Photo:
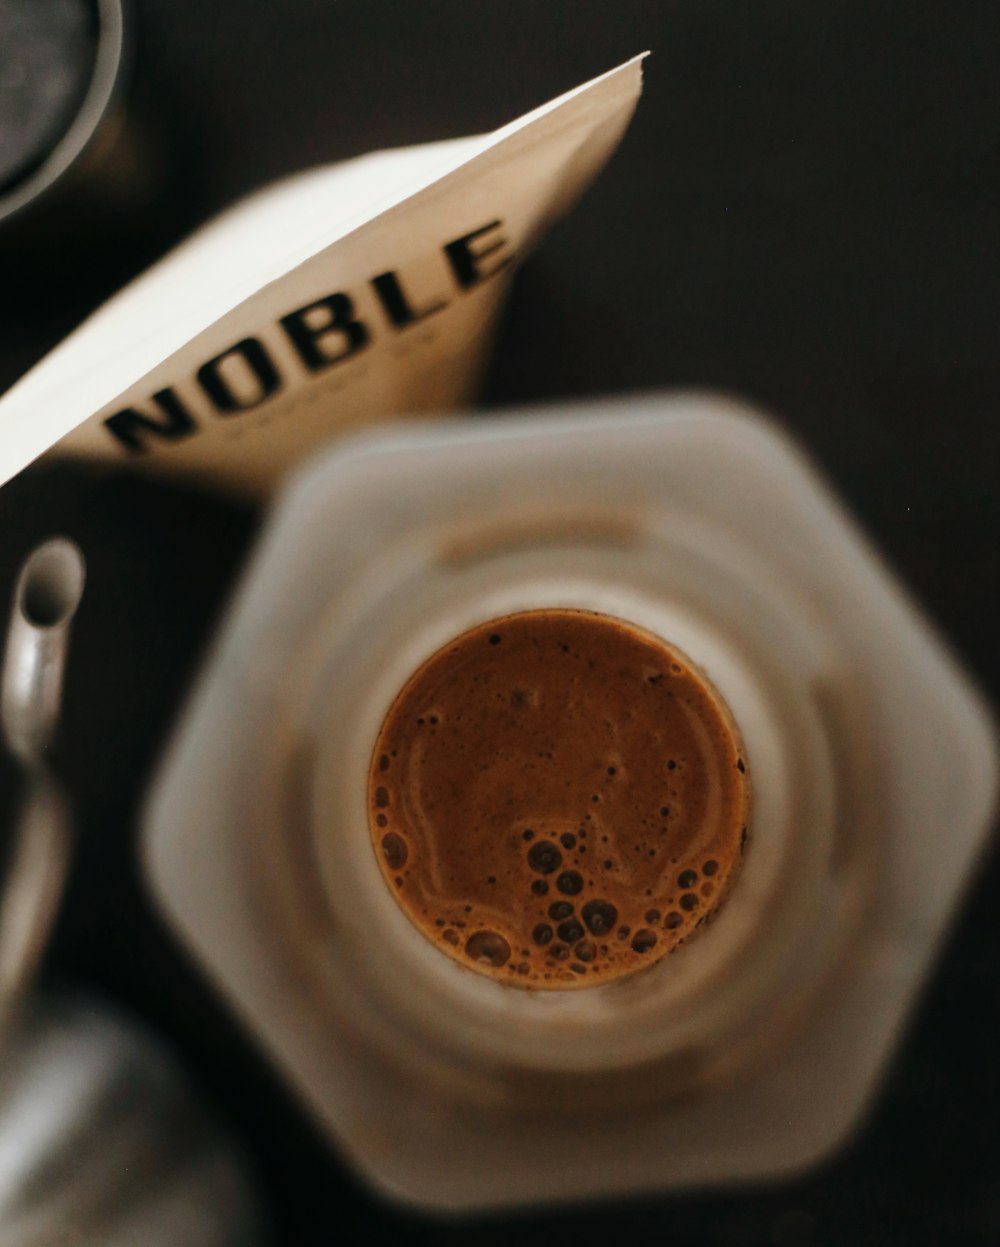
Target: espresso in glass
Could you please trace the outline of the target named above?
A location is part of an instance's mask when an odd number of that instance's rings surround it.
[[[688,939],[717,913],[736,879],[748,838],[750,775],[740,734],[730,711],[705,674],[674,646],[638,626],[606,615],[582,610],[548,609],[514,613],[479,625],[456,637],[423,662],[400,690],[384,719],[372,755],[368,784],[368,811],[373,847],[387,885],[411,923],[442,952],[469,969],[516,986],[542,990],[595,987],[649,968]]]

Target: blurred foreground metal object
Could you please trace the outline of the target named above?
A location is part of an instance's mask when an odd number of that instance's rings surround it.
[[[151,1036],[92,1000],[32,994],[4,1039],[0,1068],[0,1239],[5,1247],[253,1247],[264,1243],[252,1190],[232,1147],[171,1058]]]
[[[6,115],[0,120],[0,222],[33,206],[89,154],[92,166],[102,142],[106,148],[119,122],[113,116],[126,49],[122,0],[97,0],[93,3],[7,0],[0,7],[0,21],[6,41],[0,66],[0,98]]]
[[[95,1001],[28,991],[58,907],[70,854],[72,823],[69,805],[49,757],[59,719],[64,671],[73,617],[84,593],[85,559],[75,544],[59,537],[39,546],[25,563],[17,580],[0,683],[0,719],[4,740],[24,772],[24,794],[12,831],[5,875],[0,881],[0,1241],[6,1247],[163,1247],[245,1247],[262,1242],[255,1198],[231,1145],[157,1039]]]
[[[59,537],[38,547],[25,563],[16,584],[0,685],[0,724],[7,747],[24,769],[24,792],[12,840],[0,906],[0,1027],[30,980],[46,940],[64,882],[70,847],[70,819],[67,801],[46,757],[60,713],[64,669],[73,618],[83,593],[86,566],[78,546]]]

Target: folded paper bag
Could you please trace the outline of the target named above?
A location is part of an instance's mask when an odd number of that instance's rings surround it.
[[[0,484],[46,451],[194,475],[233,489],[266,494],[309,452],[343,431],[402,413],[441,412],[469,403],[475,391],[498,312],[513,269],[552,220],[566,211],[607,161],[632,116],[641,88],[640,56],[489,134],[379,153],[297,175],[242,202],[214,220],[103,306],[0,400]]]

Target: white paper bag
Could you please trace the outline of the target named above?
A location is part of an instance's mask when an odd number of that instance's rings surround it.
[[[0,400],[0,484],[46,451],[193,474],[232,488],[267,493],[311,450],[343,431],[401,413],[442,412],[470,402],[475,393],[499,308],[514,268],[550,222],[566,211],[606,162],[628,124],[641,89],[640,56],[490,134],[380,153],[303,173],[251,197],[218,217],[103,306]]]

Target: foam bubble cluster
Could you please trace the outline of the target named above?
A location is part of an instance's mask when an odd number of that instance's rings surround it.
[[[400,906],[418,929],[448,955],[470,969],[521,986],[558,989],[597,985],[644,969],[672,951],[717,911],[734,879],[747,839],[750,779],[744,750],[730,714],[705,676],[673,647],[629,624],[590,612],[549,610],[518,613],[470,630],[433,655],[413,674],[389,710],[373,751],[368,788],[369,822],[377,861]]]

